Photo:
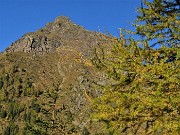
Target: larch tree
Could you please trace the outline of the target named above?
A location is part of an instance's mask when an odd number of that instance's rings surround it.
[[[154,0],[151,2],[146,1],[148,0],[142,0],[141,6],[142,7],[138,8],[139,15],[138,15],[134,25],[136,28],[136,34],[141,35],[145,41],[152,41],[151,47],[153,47],[158,44],[161,45],[165,45],[170,47],[175,46],[179,46],[180,42],[180,4],[179,0]]]
[[[100,47],[95,49],[95,54],[92,61],[103,75],[105,81],[103,83],[95,82],[96,84],[95,89],[101,90],[102,94],[93,100],[92,105],[92,118],[105,123],[108,134],[123,134],[158,134],[162,135],[165,134],[176,135],[180,134],[180,79],[180,51],[178,46],[179,42],[179,25],[177,5],[179,1],[155,0],[152,2],[143,1],[146,7],[138,9],[142,16],[138,16],[138,22],[144,22],[140,25],[136,25],[136,33],[145,37],[146,46],[140,46],[138,42],[132,39],[126,39],[126,42],[122,39],[114,41],[113,47]],[[150,40],[157,40],[156,44],[161,44],[161,47],[157,49],[149,47],[155,45],[150,45]]]

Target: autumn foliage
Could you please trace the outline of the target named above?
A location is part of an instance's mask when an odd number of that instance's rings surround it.
[[[101,90],[103,94],[94,99],[92,106],[93,113],[92,114],[92,118],[105,123],[107,132],[110,134],[161,134],[176,135],[180,134],[180,66],[180,50],[178,46],[179,40],[179,21],[177,9],[177,5],[178,1],[159,0],[155,0],[152,2],[143,1],[146,6],[139,9],[140,15],[137,19],[137,22],[141,22],[141,25],[136,24],[136,34],[146,37],[140,42],[131,38],[129,39],[119,39],[112,45],[112,49],[108,49],[100,47],[96,49],[94,57],[92,60],[94,64],[105,76],[106,83],[102,85],[97,85],[96,89]],[[155,47],[155,45],[160,44],[159,48]],[[155,40],[155,44],[150,41]],[[126,43],[123,41],[126,40]]]

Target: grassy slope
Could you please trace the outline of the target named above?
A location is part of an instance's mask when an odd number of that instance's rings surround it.
[[[82,84],[89,81],[82,76],[89,76],[90,70],[92,69],[90,61],[84,56],[80,51],[66,47],[62,47],[56,50],[58,51],[40,56],[33,56],[32,54],[28,53],[19,52],[4,54],[0,56],[0,126],[0,133],[8,134],[8,132],[15,134],[55,134],[59,133],[64,134],[77,134],[86,131],[86,126],[91,133],[96,132],[95,126],[97,127],[98,125],[93,126],[88,114],[88,105],[90,105],[90,102],[88,98],[92,94],[88,86]]]

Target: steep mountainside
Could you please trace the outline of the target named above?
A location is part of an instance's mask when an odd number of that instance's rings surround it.
[[[93,54],[93,47],[104,45],[105,46],[111,43],[113,38],[96,32],[87,31],[82,27],[75,24],[69,19],[66,17],[63,16],[56,18],[54,22],[48,23],[45,27],[34,32],[28,33],[14,43],[3,52],[0,56],[0,131],[0,135],[3,134],[7,135],[12,134],[36,135],[74,134],[81,134],[88,135],[86,134],[104,133],[100,130],[101,124],[90,120],[88,106],[90,105],[92,97],[97,95],[97,92],[91,90],[90,86],[87,84],[91,83],[88,76],[94,76],[94,70],[90,61],[90,59]]]

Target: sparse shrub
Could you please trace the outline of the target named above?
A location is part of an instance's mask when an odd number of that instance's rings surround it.
[[[33,100],[31,106],[31,108],[37,112],[38,114],[40,112],[41,108],[41,107],[37,102],[36,104],[35,100]]]
[[[3,87],[4,83],[2,78],[0,78],[0,91]]]
[[[90,134],[87,128],[85,127],[84,126],[82,133],[82,135],[89,135]]]
[[[10,122],[10,123],[6,128],[4,132],[4,135],[18,135],[19,129],[18,125],[13,124],[15,123]]]
[[[14,101],[10,101],[9,106],[9,111],[8,109],[9,113],[9,117],[11,121],[14,121],[17,116],[19,116],[20,113],[24,110],[23,106],[22,106],[18,103]]]
[[[7,116],[7,112],[1,108],[0,112],[0,116],[1,118],[5,118]]]

